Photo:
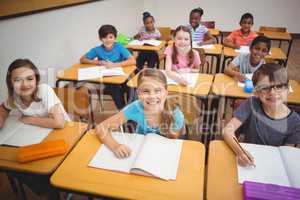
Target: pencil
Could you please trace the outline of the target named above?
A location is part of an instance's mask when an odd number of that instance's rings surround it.
[[[251,162],[252,160],[252,164],[251,165],[255,167],[257,166],[254,164],[252,159],[240,144],[236,138],[234,136],[233,138],[234,140],[239,147],[242,151],[247,157]]]
[[[128,144],[127,141],[126,136],[123,129],[123,125],[120,126],[121,133],[123,136],[124,144],[127,145]]]

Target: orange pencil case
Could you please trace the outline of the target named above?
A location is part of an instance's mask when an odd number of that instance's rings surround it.
[[[31,145],[21,147],[17,149],[17,160],[22,163],[46,158],[50,157],[64,154],[67,150],[67,145],[63,139],[61,139],[57,140],[49,141]]]

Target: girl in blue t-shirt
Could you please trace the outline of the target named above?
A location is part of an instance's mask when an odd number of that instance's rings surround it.
[[[96,132],[100,140],[111,149],[118,158],[124,158],[129,156],[131,152],[130,148],[126,145],[117,143],[110,134],[110,129],[117,128],[129,120],[134,120],[137,124],[136,132],[140,134],[157,133],[165,136],[169,138],[177,138],[184,134],[184,117],[176,101],[167,100],[168,91],[167,90],[167,81],[165,76],[161,71],[154,69],[148,68],[143,70],[142,70],[138,78],[138,87],[137,91],[138,95],[138,99],[125,107],[123,110],[99,124],[96,128]]]

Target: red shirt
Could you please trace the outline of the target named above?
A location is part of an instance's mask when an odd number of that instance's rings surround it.
[[[239,30],[236,30],[230,33],[231,34],[227,36],[227,39],[229,39],[233,41],[234,43],[238,42],[241,46],[249,45],[256,36],[257,38],[257,34],[255,32],[251,31],[250,32],[248,35],[249,36],[244,36],[242,33],[241,29],[237,29]]]

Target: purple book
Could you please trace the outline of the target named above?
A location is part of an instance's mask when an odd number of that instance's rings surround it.
[[[244,200],[300,200],[300,188],[291,187],[272,184],[259,183],[257,182],[244,181],[243,186],[243,192]]]

